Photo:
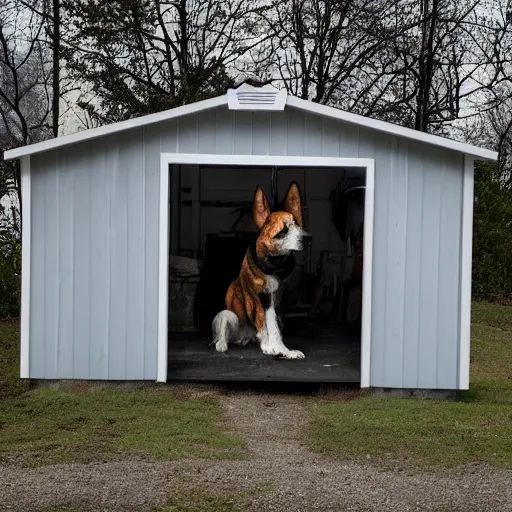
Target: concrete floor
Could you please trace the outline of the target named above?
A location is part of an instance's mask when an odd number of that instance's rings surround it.
[[[295,320],[287,325],[284,335],[284,341],[288,348],[301,350],[307,358],[301,360],[285,360],[264,355],[256,343],[251,343],[246,346],[230,345],[227,353],[222,354],[215,351],[209,340],[192,333],[169,333],[168,381],[212,381],[297,382],[356,383],[360,381],[360,327],[328,325],[306,320]]]

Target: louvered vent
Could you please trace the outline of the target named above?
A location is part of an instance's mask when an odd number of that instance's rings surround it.
[[[266,85],[262,87],[255,87],[248,84],[244,84],[236,89],[229,89],[227,92],[229,110],[284,110],[286,102],[286,90],[281,91],[270,85]]]

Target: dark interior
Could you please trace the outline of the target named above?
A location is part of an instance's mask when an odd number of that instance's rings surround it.
[[[360,378],[362,264],[365,176],[363,169],[246,168],[194,166],[172,166],[171,171],[170,209],[171,241],[170,246],[168,380],[208,381],[301,382],[358,383]],[[212,344],[211,324],[215,315],[224,308],[224,296],[228,286],[237,277],[248,246],[259,235],[251,219],[252,200],[257,184],[263,188],[270,203],[276,205],[281,201],[292,181],[296,181],[301,189],[304,227],[313,237],[313,243],[300,253],[295,253],[296,268],[285,281],[282,303],[283,339],[288,348],[301,350],[307,358],[301,360],[285,360],[263,354],[256,342],[244,346],[230,344],[227,354],[218,353]]]

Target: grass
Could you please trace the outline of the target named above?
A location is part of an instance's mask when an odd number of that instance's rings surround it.
[[[189,456],[212,458],[240,458],[244,452],[242,439],[224,432],[217,395],[210,393],[196,396],[162,387],[154,387],[131,390],[91,390],[85,386],[74,391],[28,390],[28,384],[19,379],[19,362],[18,355],[19,333],[17,321],[0,322],[0,463],[19,462],[27,466],[65,462],[85,462],[118,458],[129,454],[163,460],[169,460]]]
[[[310,441],[312,450],[337,458],[349,458],[374,461],[384,465],[431,468],[440,467],[454,467],[471,462],[484,462],[496,467],[512,469],[512,307],[475,303],[473,311],[471,362],[471,391],[462,393],[456,402],[375,397],[362,394],[354,399],[341,401],[328,398],[310,408]]]
[[[7,401],[0,412],[0,461],[15,459],[26,465],[35,466],[43,464],[74,461],[83,462],[112,459],[125,454],[134,454],[161,460],[170,460],[188,456],[196,456],[208,458],[241,458],[243,445],[239,438],[222,432],[221,413],[215,396],[196,398],[177,397],[166,388],[150,388],[131,391],[119,390],[103,390],[76,392],[37,390]]]
[[[19,324],[17,320],[11,320],[9,321],[0,321],[0,403],[8,397],[15,396],[27,391],[28,385],[26,382],[19,379]]]
[[[241,512],[247,509],[253,497],[258,494],[257,490],[234,492],[222,491],[224,492],[211,492],[197,489],[197,487],[192,489],[178,488],[173,491],[170,495],[166,507],[161,507],[153,508],[151,512]]]

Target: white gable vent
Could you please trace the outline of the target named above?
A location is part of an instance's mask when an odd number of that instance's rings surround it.
[[[236,89],[229,89],[227,92],[229,110],[284,110],[286,102],[286,91],[277,89],[271,85],[268,84],[262,87],[255,87],[248,84],[243,84]]]

